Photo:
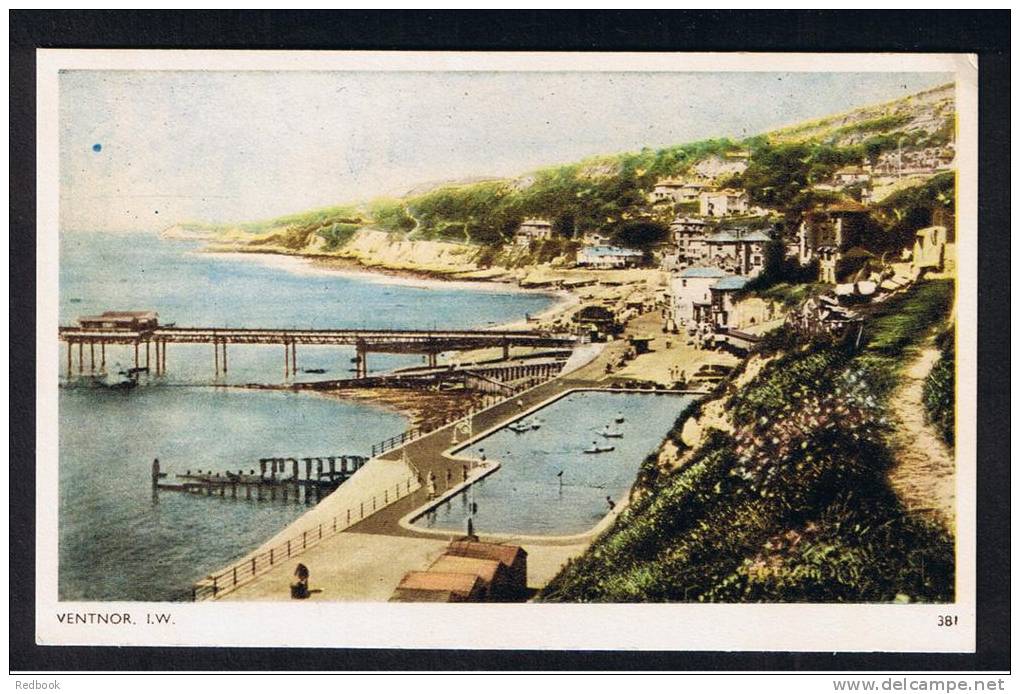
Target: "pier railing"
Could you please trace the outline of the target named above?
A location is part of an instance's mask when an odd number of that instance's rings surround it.
[[[413,427],[397,435],[388,438],[375,444],[371,448],[371,457],[375,457],[440,430],[456,422],[470,418],[483,411],[502,404],[517,397],[524,392],[543,384],[553,379],[556,373],[544,376],[530,377],[520,383],[512,384],[506,384],[507,388],[502,394],[489,394],[482,398],[480,402],[472,407],[466,412],[444,420],[432,428]]]
[[[280,564],[296,557],[327,539],[345,530],[393,502],[405,497],[420,488],[420,481],[413,476],[346,508],[343,512],[325,520],[262,552],[250,556],[218,573],[210,575],[192,585],[192,599],[197,601],[215,598],[249,582]]]
[[[404,482],[373,496],[288,540],[260,553],[251,556],[219,573],[210,575],[193,585],[193,599],[197,601],[214,598],[249,582],[280,564],[317,545],[323,540],[342,532],[392,502],[407,496],[421,486],[420,473],[410,460],[405,460],[412,473]],[[529,378],[520,383],[510,384],[510,390],[502,395],[488,395],[467,412],[451,418],[432,429],[414,428],[380,442],[372,447],[372,458],[461,421],[469,420],[479,413],[505,403],[551,380],[554,376]]]

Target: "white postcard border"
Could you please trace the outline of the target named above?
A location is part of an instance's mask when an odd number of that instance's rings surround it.
[[[684,71],[951,72],[956,74],[958,127],[958,239],[977,239],[977,65],[976,56],[937,54],[565,53],[474,53],[237,51],[38,50],[37,55],[37,224],[36,641],[47,645],[286,646],[290,647],[774,651],[860,652],[971,652],[975,651],[977,243],[957,243],[958,396],[957,449],[957,602],[953,605],[762,605],[619,604],[605,605],[517,604],[447,605],[371,603],[106,603],[61,602],[57,597],[58,534],[57,451],[57,292],[59,175],[57,73],[63,69],[108,70],[257,70]],[[58,615],[70,612],[126,613],[133,616],[133,625],[69,625],[58,622]],[[158,612],[172,615],[171,625],[146,625],[145,615]],[[960,624],[950,629],[938,627],[939,615],[957,614]]]

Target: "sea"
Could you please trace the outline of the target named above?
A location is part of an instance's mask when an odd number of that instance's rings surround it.
[[[278,384],[287,380],[335,379],[351,375],[353,350],[341,347],[297,347],[298,374],[285,377],[283,346],[236,345],[228,347],[228,373],[216,378],[212,345],[169,345],[164,377],[142,378],[139,387],[123,390],[100,387],[91,376],[79,376],[76,350],[72,377],[66,375],[66,351],[60,353],[59,424],[59,596],[64,601],[188,601],[193,582],[249,552],[305,511],[304,504],[255,501],[151,491],[151,464],[155,457],[172,480],[176,473],[199,469],[220,471],[258,468],[258,458],[366,455],[373,443],[403,431],[408,422],[402,415],[362,401],[346,401],[309,393],[235,387],[250,384]],[[297,257],[203,252],[202,242],[162,239],[155,233],[121,234],[78,232],[61,235],[59,285],[61,325],[107,310],[157,310],[160,322],[186,327],[367,328],[435,329],[495,327],[549,310],[558,297],[499,285],[395,278],[369,273],[331,271]],[[370,372],[422,363],[420,356],[369,355]],[[121,346],[106,348],[107,370],[133,366],[133,349]]]

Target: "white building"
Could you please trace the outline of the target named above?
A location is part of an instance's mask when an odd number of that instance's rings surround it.
[[[711,286],[727,275],[725,271],[712,267],[691,267],[683,270],[672,277],[669,286],[669,312],[673,329],[679,329],[692,323],[699,306],[703,307],[711,305]]]
[[[658,180],[650,196],[653,202],[670,202],[680,204],[697,202],[700,193],[711,187],[710,183],[697,181],[686,181],[675,178],[666,178]]]
[[[596,269],[617,269],[635,266],[639,264],[643,256],[642,252],[636,250],[609,246],[587,246],[577,251],[576,262],[578,266]]]
[[[840,187],[852,185],[858,183],[869,183],[871,178],[870,172],[859,166],[848,166],[839,169],[833,173],[833,181],[835,185]]]
[[[518,228],[514,235],[514,244],[525,247],[529,246],[531,242],[550,239],[552,236],[552,226],[551,222],[541,219],[525,219]]]
[[[733,215],[746,215],[749,210],[749,200],[746,191],[731,189],[724,189],[713,191],[704,191],[699,196],[699,212],[702,217],[723,217]]]

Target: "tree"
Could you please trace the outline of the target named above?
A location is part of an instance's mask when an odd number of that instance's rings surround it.
[[[647,251],[656,245],[666,240],[668,236],[668,227],[661,223],[646,221],[634,221],[624,223],[619,227],[614,235],[614,241],[620,245]]]

